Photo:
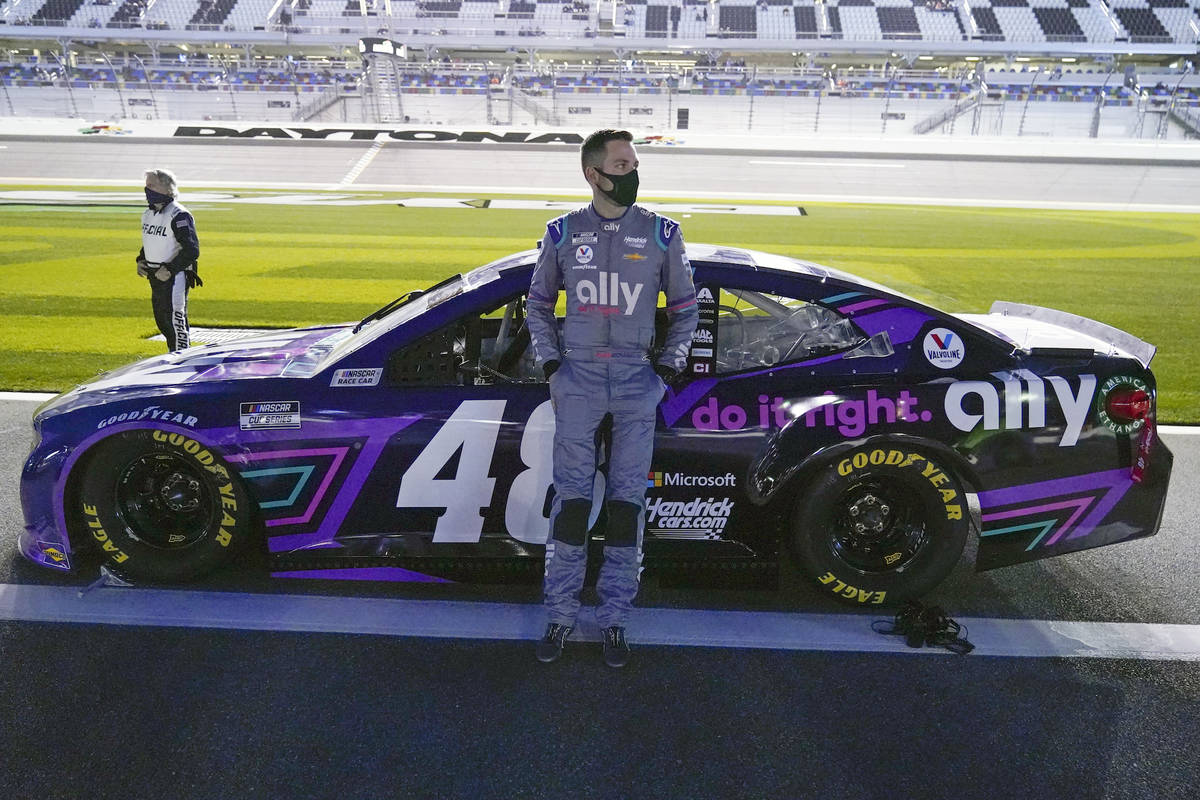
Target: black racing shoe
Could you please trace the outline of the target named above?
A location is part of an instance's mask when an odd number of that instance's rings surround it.
[[[602,629],[604,662],[610,667],[617,668],[625,666],[629,660],[630,650],[625,638],[624,628],[619,626],[613,626]]]
[[[561,656],[565,640],[573,630],[573,626],[568,626],[556,623],[549,623],[543,637],[536,646],[536,656],[539,661],[545,663],[553,662]]]

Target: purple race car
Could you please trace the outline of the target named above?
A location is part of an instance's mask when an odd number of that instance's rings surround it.
[[[828,594],[858,604],[889,604],[928,592],[952,570],[972,529],[979,530],[978,569],[987,569],[1152,535],[1159,527],[1173,456],[1154,433],[1155,380],[1148,368],[1155,347],[1100,323],[1048,309],[998,302],[987,315],[946,314],[866,280],[793,259],[740,249],[691,245],[700,313],[686,372],[661,401],[652,471],[647,475],[646,569],[695,575],[770,574],[786,558]],[[540,573],[551,497],[552,412],[546,384],[531,355],[524,303],[536,252],[515,255],[400,298],[358,323],[273,332],[145,360],[107,374],[47,402],[34,416],[36,443],[23,471],[21,552],[39,565],[69,571],[94,550],[119,574],[152,582],[192,579],[214,569],[250,541],[266,551],[274,575],[416,580],[486,580]],[[600,432],[592,530],[601,533],[606,437]],[[967,492],[979,497],[975,527]]]

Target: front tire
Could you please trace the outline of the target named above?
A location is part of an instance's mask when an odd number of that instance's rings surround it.
[[[88,460],[80,484],[79,514],[84,528],[114,571],[125,577],[160,582],[177,582],[195,579],[226,562],[247,538],[250,527],[250,503],[240,481],[220,456],[187,435],[157,430],[137,430],[121,433],[99,443]]]
[[[884,444],[858,448],[829,464],[811,481],[794,514],[792,545],[802,571],[824,592],[846,603],[858,605],[892,605],[924,595],[940,583],[952,571],[962,553],[969,530],[968,509],[960,481],[939,461],[909,446]]]

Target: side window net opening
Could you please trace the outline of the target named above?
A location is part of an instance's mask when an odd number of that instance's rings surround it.
[[[526,296],[522,294],[506,303],[483,320],[482,339],[480,353],[481,373],[479,378],[523,383],[532,382],[544,382],[543,372],[536,367],[526,315]]]
[[[849,319],[826,307],[797,299],[744,289],[722,289],[717,295],[716,313],[715,372],[726,373],[759,367],[767,367],[846,350],[866,341],[866,337]]]
[[[536,368],[526,319],[525,298],[522,294],[482,314],[474,313],[463,316],[392,354],[386,365],[384,380],[389,386],[455,386],[544,382],[542,371]]]

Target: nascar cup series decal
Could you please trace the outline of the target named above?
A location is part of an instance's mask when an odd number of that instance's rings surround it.
[[[965,348],[961,339],[953,332],[944,328],[934,328],[926,334],[922,347],[923,352],[931,365],[941,369],[950,369],[960,364],[965,356]]]
[[[383,370],[382,368],[360,368],[358,369],[339,369],[334,372],[330,385],[332,387],[375,386],[379,384]]]
[[[301,429],[300,406],[299,401],[276,401],[266,402],[240,403],[240,430],[293,429]]]

